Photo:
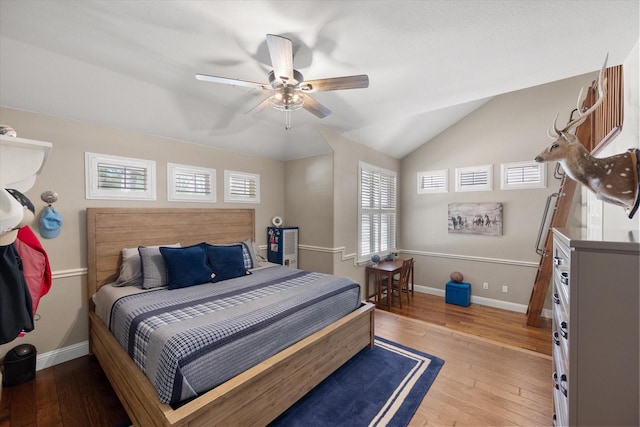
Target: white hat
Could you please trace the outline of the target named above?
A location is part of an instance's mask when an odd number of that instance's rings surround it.
[[[33,206],[29,200],[21,193],[14,190],[9,190],[2,188],[0,191],[0,246],[6,246],[12,244],[15,240],[18,229],[30,223],[33,219],[34,215],[32,210]]]

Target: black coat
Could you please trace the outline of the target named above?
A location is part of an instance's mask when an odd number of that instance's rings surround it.
[[[14,340],[21,332],[28,332],[34,329],[32,306],[32,299],[23,274],[21,260],[13,244],[6,246],[0,246],[0,345]]]

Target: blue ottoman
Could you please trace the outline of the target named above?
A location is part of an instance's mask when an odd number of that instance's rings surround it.
[[[470,283],[456,283],[452,281],[448,281],[446,285],[445,290],[445,302],[449,304],[453,304],[462,306],[466,307],[470,305],[471,287]]]

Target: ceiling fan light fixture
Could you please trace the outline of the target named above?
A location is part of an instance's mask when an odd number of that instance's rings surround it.
[[[276,92],[270,99],[271,106],[280,111],[293,111],[301,109],[304,103],[304,97],[300,90],[296,88],[288,86],[284,86],[281,90]]]

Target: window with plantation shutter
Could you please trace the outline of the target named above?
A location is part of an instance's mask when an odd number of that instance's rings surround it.
[[[216,170],[214,169],[168,163],[167,168],[167,188],[169,201],[216,202]]]
[[[85,157],[85,190],[87,199],[115,199],[138,200],[156,200],[155,165],[154,161],[115,156],[111,156],[86,152]]]
[[[435,193],[444,193],[448,192],[448,168],[443,170],[439,170],[419,172],[417,174],[417,190],[418,194]]]
[[[501,189],[507,190],[512,189],[546,188],[546,164],[533,161],[506,163],[501,165]]]
[[[260,203],[260,176],[255,174],[225,170],[225,202],[254,203]]]
[[[456,168],[456,192],[477,191],[491,191],[493,188],[493,165],[482,165],[484,166],[479,166],[460,168]]]
[[[397,211],[396,174],[397,173],[360,162],[359,167],[359,207],[358,211],[359,219],[359,251],[358,255],[359,261],[366,261],[374,254],[386,254],[396,250]]]

